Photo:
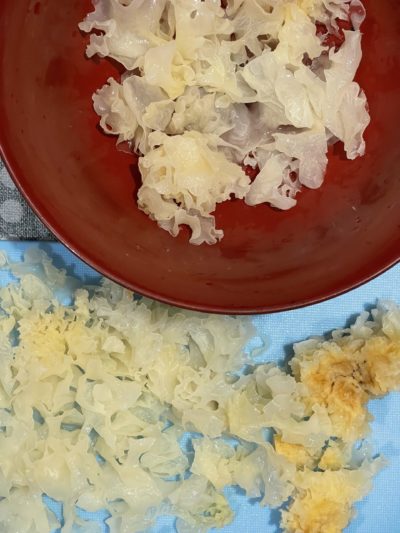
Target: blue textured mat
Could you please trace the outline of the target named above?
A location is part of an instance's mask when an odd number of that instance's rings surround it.
[[[303,309],[277,314],[255,316],[254,322],[260,332],[267,337],[269,345],[266,357],[270,361],[282,359],[288,352],[292,343],[306,338],[312,335],[318,335],[345,325],[351,317],[374,305],[378,298],[391,299],[400,304],[400,264],[389,271],[367,284],[349,293],[329,301]],[[365,500],[357,505],[357,516],[345,533],[400,533],[400,508],[398,495],[400,491],[400,394],[392,394],[382,400],[372,402],[370,407],[375,419],[370,439],[376,452],[384,454],[389,461],[389,465],[375,478],[373,490]],[[223,529],[224,533],[276,533],[279,516],[277,511],[270,511],[248,503],[244,497],[232,488],[228,493],[236,515],[234,523]],[[0,243],[0,250],[6,251],[13,260],[18,260],[25,249],[34,246],[39,246],[52,256],[56,265],[68,267],[69,271],[87,282],[92,282],[99,278],[98,274],[81,262],[59,243],[44,244],[9,242]],[[173,531],[173,519],[161,519],[150,533],[168,533]],[[93,515],[85,514],[83,518],[104,520],[104,514]],[[7,283],[7,277],[3,272],[0,276],[0,284]]]

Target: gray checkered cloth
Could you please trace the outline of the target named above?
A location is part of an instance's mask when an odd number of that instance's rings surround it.
[[[2,161],[0,159],[0,240],[56,240],[50,232],[41,222],[33,212],[17,189],[9,175]]]

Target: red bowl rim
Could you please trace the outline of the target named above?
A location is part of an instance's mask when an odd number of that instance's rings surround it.
[[[239,308],[230,308],[198,303],[190,303],[177,298],[166,296],[161,296],[150,289],[139,284],[129,282],[114,273],[109,268],[101,266],[91,259],[90,253],[80,247],[79,242],[73,238],[67,237],[63,234],[62,224],[57,225],[49,222],[45,214],[38,209],[25,190],[24,183],[13,168],[12,157],[5,148],[5,139],[4,128],[0,128],[0,155],[11,177],[19,190],[33,211],[47,228],[51,231],[58,240],[78,258],[101,274],[127,288],[142,295],[174,306],[196,311],[221,314],[250,315],[288,311],[320,303],[344,294],[376,278],[400,262],[400,250],[397,256],[383,263],[381,267],[362,277],[357,282],[344,284],[343,286],[320,295],[301,299],[295,303],[281,304],[265,306]]]

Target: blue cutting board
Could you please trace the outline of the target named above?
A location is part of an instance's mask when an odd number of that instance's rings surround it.
[[[285,356],[293,343],[314,335],[319,335],[345,325],[350,318],[375,305],[378,299],[391,299],[400,304],[400,264],[365,285],[346,294],[326,302],[302,309],[276,314],[254,316],[254,322],[259,332],[268,338],[269,348],[262,360],[279,361]],[[361,502],[357,505],[357,515],[345,533],[400,533],[400,507],[399,503],[400,483],[400,394],[394,393],[383,399],[371,402],[370,409],[375,418],[370,439],[375,452],[383,454],[389,461],[388,466],[375,477],[373,491]],[[236,519],[231,525],[219,531],[226,533],[278,533],[279,513],[247,502],[245,497],[233,488],[226,492],[236,513]],[[0,250],[6,251],[12,260],[18,260],[26,248],[39,246],[52,257],[56,265],[66,267],[68,271],[86,282],[92,283],[101,278],[98,274],[79,260],[59,243],[27,243],[2,241],[0,245]],[[172,518],[162,518],[150,533],[170,533],[174,530]],[[94,515],[84,514],[84,518],[102,521],[106,517],[101,514]],[[9,282],[9,275],[0,272],[0,285]],[[54,509],[58,506],[49,502]]]

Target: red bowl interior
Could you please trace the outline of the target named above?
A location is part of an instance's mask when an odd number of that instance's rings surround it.
[[[338,146],[332,151],[326,183],[317,191],[302,191],[297,207],[288,212],[280,212],[267,206],[248,207],[241,201],[233,201],[217,207],[217,225],[225,229],[225,237],[219,245],[197,247],[188,244],[188,234],[184,230],[175,240],[135,207],[135,196],[140,181],[133,157],[115,150],[115,139],[103,135],[97,127],[97,118],[92,108],[91,95],[111,75],[119,75],[116,67],[106,60],[86,60],[84,54],[87,37],[80,34],[77,24],[91,8],[91,0],[17,0],[1,0],[0,5],[0,139],[3,157],[14,179],[36,212],[60,240],[85,261],[104,274],[141,293],[180,306],[216,312],[245,313],[277,311],[316,302],[340,293],[367,280],[396,262],[400,254],[400,148],[399,135],[400,113],[400,11],[397,0],[365,1],[368,17],[364,27],[364,57],[358,78],[368,97],[373,121],[367,132],[367,156],[348,162]]]

